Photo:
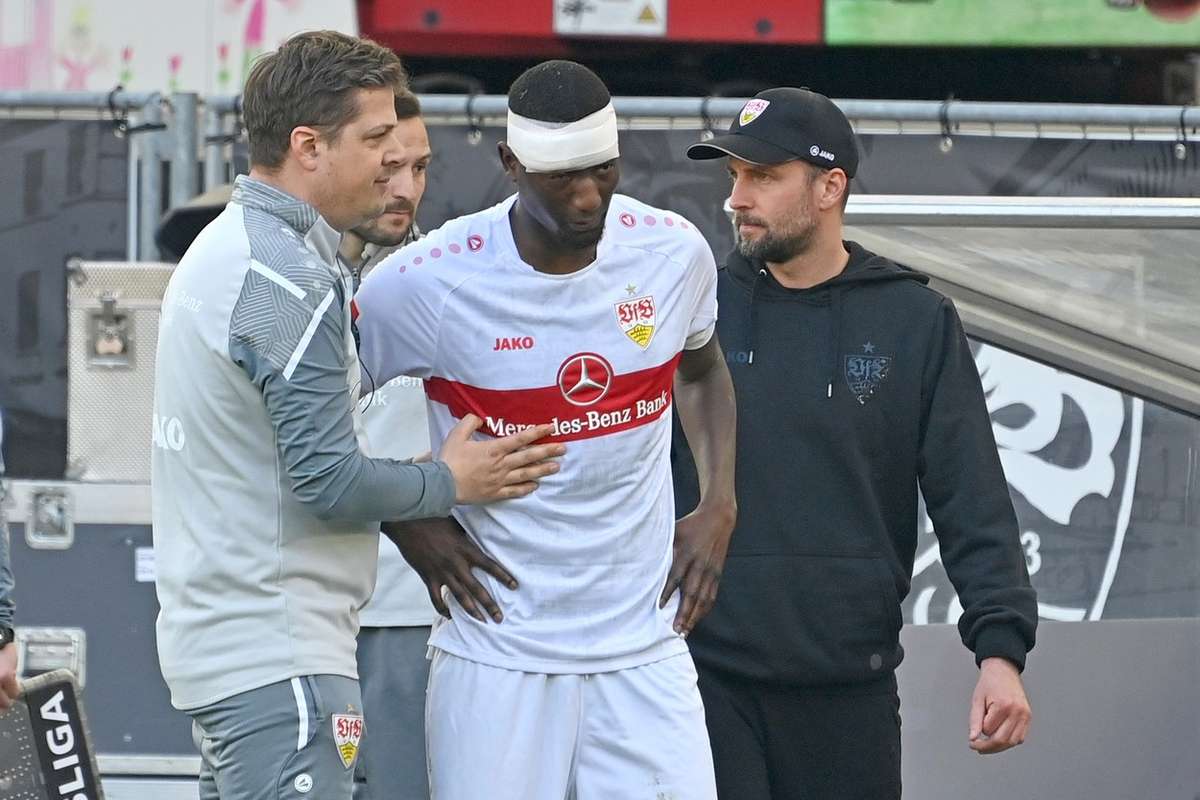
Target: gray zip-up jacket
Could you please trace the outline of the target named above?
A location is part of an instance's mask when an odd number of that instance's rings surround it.
[[[9,530],[5,513],[4,504],[6,500],[4,489],[0,485],[0,626],[13,627],[14,610],[15,606],[12,596],[14,586],[13,575],[11,570]],[[0,409],[0,481],[4,479],[5,469],[3,450],[4,434],[4,423],[2,409]]]
[[[275,682],[306,674],[357,676],[354,654],[359,612],[374,586],[379,520],[447,516],[456,498],[453,479],[445,463],[411,465],[362,454],[356,406],[360,372],[349,313],[350,277],[336,259],[339,236],[309,205],[263,182],[240,177],[225,211],[199,235],[176,269],[164,298],[157,353],[152,470],[153,517],[160,613],[157,628],[160,662],[176,708],[193,709]]]

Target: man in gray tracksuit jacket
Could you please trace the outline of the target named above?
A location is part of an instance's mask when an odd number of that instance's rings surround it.
[[[551,450],[524,447],[532,437],[486,445],[470,441],[471,423],[453,432],[440,462],[412,464],[363,456],[355,405],[361,382],[350,311],[351,279],[336,259],[339,233],[383,211],[386,183],[399,161],[393,94],[404,74],[394,54],[372,43],[329,31],[299,35],[256,64],[245,88],[244,115],[250,136],[252,175],[238,178],[228,208],[199,235],[180,263],[164,296],[156,368],[152,472],[153,519],[160,612],[157,629],[160,663],[175,706],[189,713],[202,759],[201,800],[261,800],[306,796],[350,800],[354,762],[364,733],[355,657],[358,612],[374,587],[379,521],[448,515],[455,502],[479,502],[527,493]]]

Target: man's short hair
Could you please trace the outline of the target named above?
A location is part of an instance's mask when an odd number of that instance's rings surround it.
[[[508,106],[511,111],[525,118],[551,123],[574,122],[603,109],[611,100],[609,90],[594,72],[581,64],[565,60],[549,60],[524,71],[511,85],[508,95]]]
[[[242,109],[249,140],[250,165],[273,169],[282,164],[290,147],[291,132],[298,126],[309,126],[320,129],[332,140],[336,140],[342,128],[358,114],[355,91],[379,87],[406,88],[407,77],[399,58],[391,51],[369,40],[332,31],[314,31],[299,34],[289,39],[276,51],[259,58],[253,66],[243,91]]]
[[[417,118],[421,116],[421,106],[418,98],[410,89],[401,89],[396,91],[395,102],[395,110],[398,120],[407,120]]]

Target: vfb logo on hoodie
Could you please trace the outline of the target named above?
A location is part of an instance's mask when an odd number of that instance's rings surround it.
[[[1117,575],[1130,515],[1142,443],[1143,402],[1112,389],[988,345],[973,345],[999,454],[1017,516],[1020,540],[1042,618],[1062,621],[1101,620]],[[906,617],[916,624],[956,622],[964,610],[941,564],[936,531],[922,507],[911,594],[904,604]],[[1137,599],[1143,606],[1135,616],[1156,616],[1153,598],[1140,591]]]
[[[869,342],[862,345],[863,353],[845,356],[844,371],[846,383],[853,397],[862,405],[873,396],[887,377],[892,363],[892,357],[875,353],[876,347],[873,343]]]

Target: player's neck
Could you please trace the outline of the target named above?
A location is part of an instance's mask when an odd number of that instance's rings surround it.
[[[523,261],[538,271],[549,274],[562,275],[574,273],[588,266],[595,261],[597,250],[596,246],[580,249],[565,247],[548,231],[523,211],[518,202],[509,214],[509,221],[518,253]]]
[[[317,195],[312,185],[298,176],[284,165],[277,169],[267,169],[257,166],[252,166],[248,176],[250,178],[278,189],[308,204],[322,214]]]
[[[352,231],[347,231],[343,235],[339,249],[340,255],[350,264],[356,265],[361,260],[366,244],[365,240]]]

